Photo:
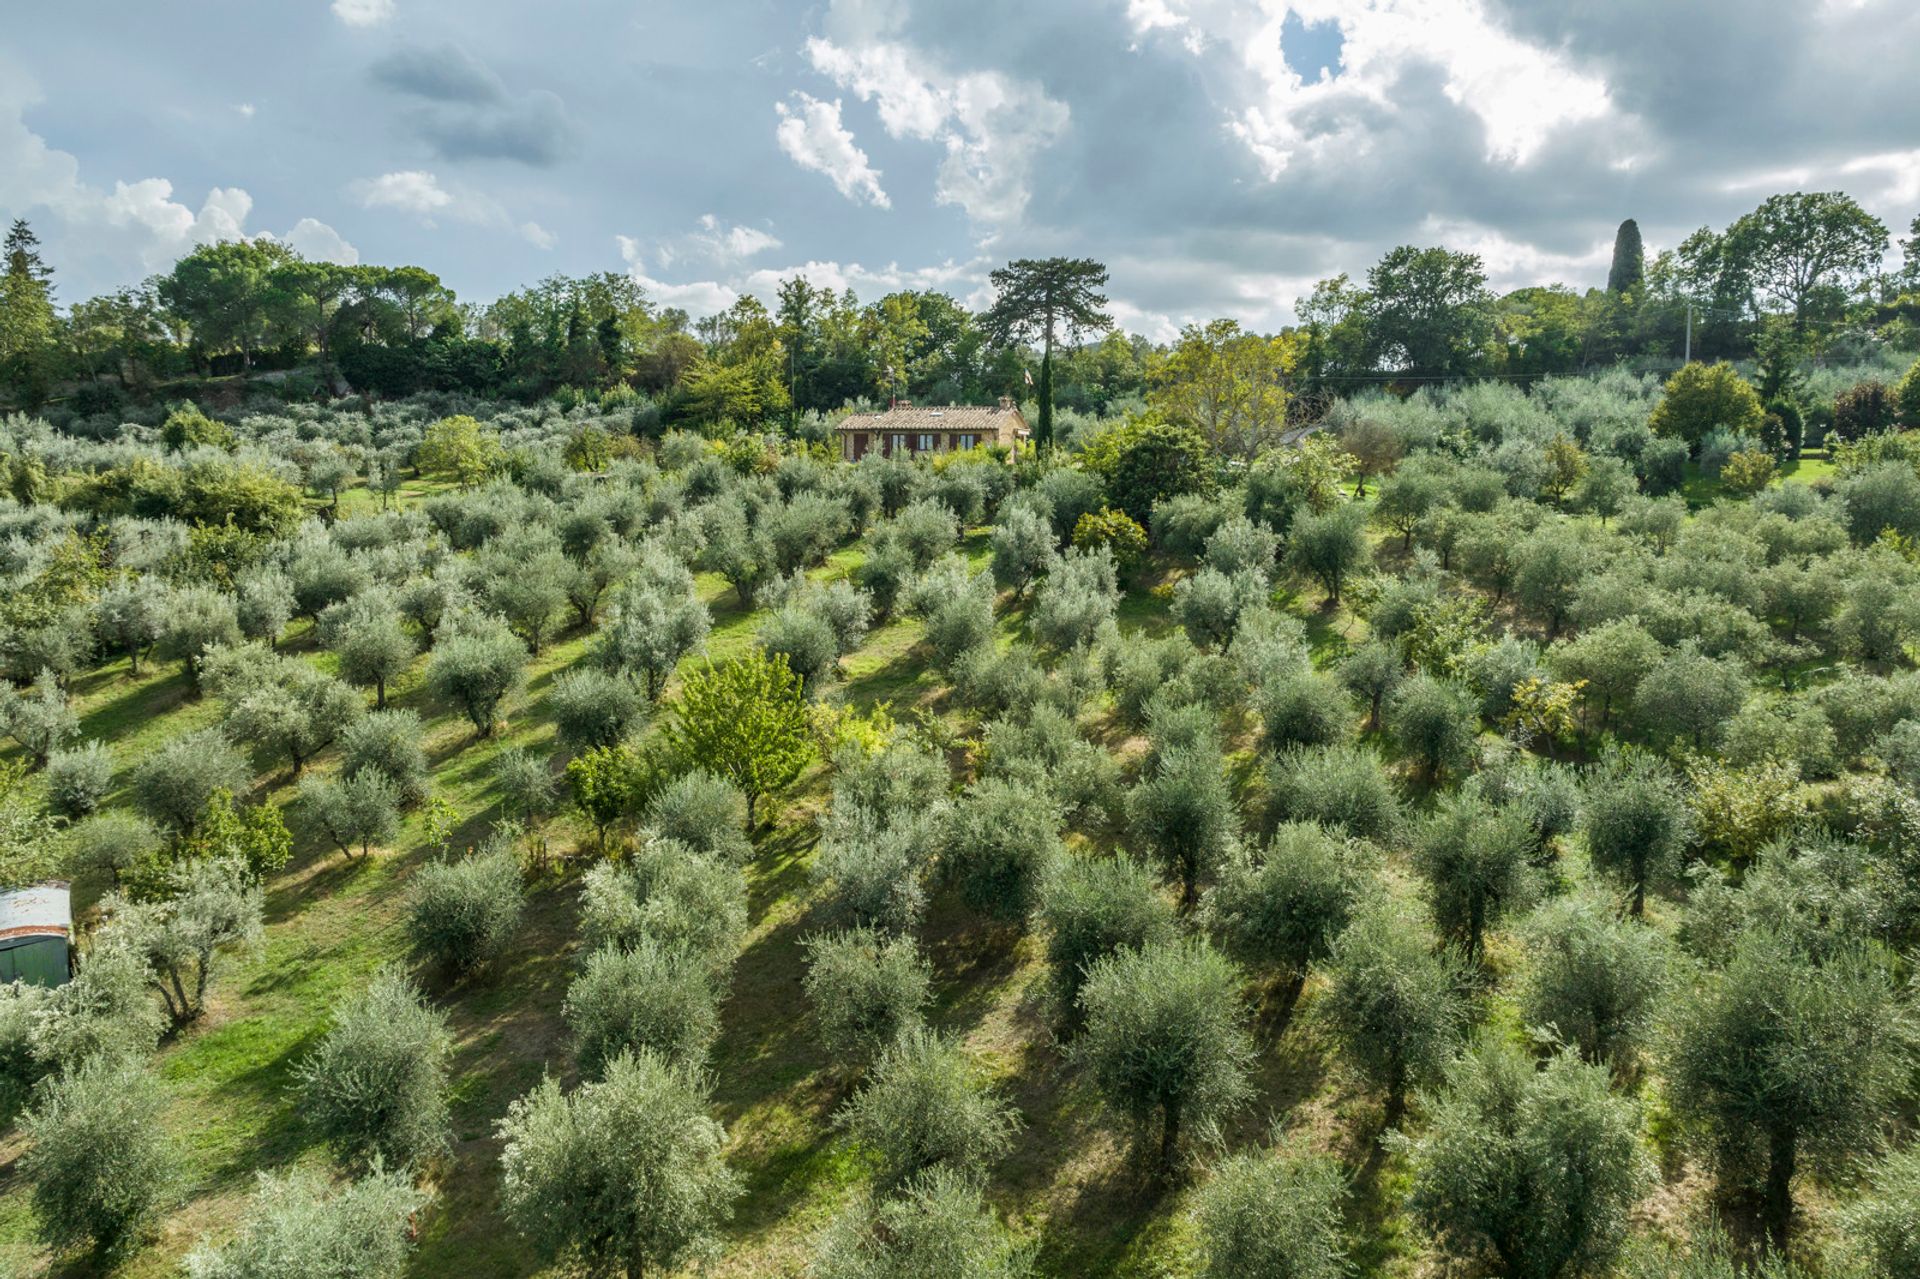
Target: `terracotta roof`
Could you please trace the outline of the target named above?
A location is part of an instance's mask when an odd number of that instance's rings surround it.
[[[1018,429],[1025,429],[1027,423],[1017,408],[986,406],[903,407],[883,411],[850,415],[835,428],[841,431],[900,431],[971,430],[998,433],[1009,421]]]

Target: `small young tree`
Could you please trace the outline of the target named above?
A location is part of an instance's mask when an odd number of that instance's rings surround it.
[[[663,839],[679,842],[698,853],[732,865],[743,865],[752,860],[755,850],[746,835],[747,813],[745,798],[736,786],[706,770],[695,769],[663,785],[647,803],[644,818],[649,829]]]
[[[237,1237],[219,1246],[205,1241],[185,1259],[186,1279],[322,1279],[329,1276],[350,1276],[354,1279],[399,1279],[414,1245],[414,1216],[429,1200],[404,1173],[379,1171],[333,1190],[322,1176],[308,1170],[279,1176],[262,1172]]]
[[[1017,1245],[995,1217],[976,1182],[949,1170],[934,1170],[890,1198],[856,1204],[838,1216],[822,1238],[812,1271],[817,1279],[993,1279],[1027,1279],[1032,1273],[1030,1251]]]
[[[350,861],[357,847],[362,858],[369,857],[374,846],[388,844],[398,834],[400,790],[384,772],[375,769],[364,769],[352,775],[339,778],[307,777],[298,790],[308,815]]]
[[[1537,887],[1529,858],[1534,845],[1523,816],[1513,808],[1497,806],[1471,792],[1446,796],[1418,834],[1414,850],[1414,865],[1428,884],[1436,923],[1443,937],[1462,946],[1465,958],[1472,963],[1481,957],[1485,932],[1511,911],[1526,906]]]
[[[1590,776],[1581,807],[1581,824],[1590,860],[1597,871],[1628,889],[1631,915],[1641,916],[1647,893],[1676,879],[1691,832],[1691,814],[1675,774],[1657,759],[1636,753],[1615,753]]]
[[[1230,956],[1257,972],[1277,967],[1284,983],[1281,1005],[1284,1014],[1292,1009],[1311,967],[1325,960],[1336,937],[1345,929],[1371,876],[1372,862],[1353,841],[1342,839],[1313,824],[1282,824],[1258,857],[1242,855],[1231,859],[1206,897],[1204,915],[1208,927]]]
[[[864,926],[814,937],[807,944],[809,959],[804,988],[813,1010],[821,1045],[834,1061],[863,1066],[906,1031],[920,1024],[922,1011],[930,997],[931,970],[911,937],[882,934]]]
[[[426,670],[429,683],[435,693],[459,706],[483,738],[492,736],[501,703],[518,687],[524,677],[525,647],[508,629],[496,623],[462,630],[438,642]]]
[[[573,754],[620,744],[644,723],[649,704],[632,682],[620,676],[585,666],[564,673],[554,679],[549,695],[548,704],[562,748]]]
[[[1284,1155],[1241,1154],[1217,1169],[1199,1193],[1194,1212],[1201,1250],[1200,1279],[1343,1279],[1351,1273],[1343,1231],[1342,1204],[1349,1191],[1340,1164],[1328,1156],[1291,1152]]]
[[[504,1143],[502,1205],[507,1221],[522,1233],[544,1260],[576,1264],[590,1271],[638,1277],[679,1267],[718,1250],[714,1232],[728,1217],[741,1186],[724,1162],[725,1130],[706,1113],[707,1090],[690,1074],[645,1051],[611,1060],[602,1077],[565,1094],[551,1076],[513,1104],[496,1131]]]
[[[494,761],[493,776],[503,811],[512,820],[535,828],[555,811],[559,803],[558,785],[547,758],[540,753],[516,745],[502,750]]]
[[[431,959],[455,975],[467,974],[503,949],[518,926],[526,902],[521,873],[508,841],[497,837],[461,860],[432,862],[417,873],[408,893],[414,943]]]
[[[1151,870],[1124,853],[1104,858],[1069,856],[1044,888],[1039,914],[1047,933],[1047,953],[1057,1009],[1069,1029],[1077,1028],[1080,1015],[1079,995],[1091,964],[1117,951],[1173,941],[1179,931],[1174,910],[1158,890]]]
[[[1385,1127],[1394,1128],[1402,1116],[1407,1090],[1434,1076],[1451,1055],[1466,1017],[1456,969],[1436,952],[1425,929],[1398,905],[1383,903],[1364,907],[1334,945],[1326,966],[1330,984],[1319,1005],[1350,1064],[1367,1082],[1385,1093]]]
[[[418,1166],[446,1149],[451,1136],[448,1106],[448,1063],[454,1044],[443,1014],[425,1005],[418,989],[394,966],[376,972],[364,990],[346,1000],[316,1050],[296,1068],[306,1115],[327,1142],[347,1157],[374,1166]]]
[[[1495,1040],[1461,1058],[1449,1069],[1445,1087],[1428,1101],[1429,1125],[1420,1138],[1403,1143],[1414,1171],[1407,1209],[1448,1257],[1514,1279],[1543,1279],[1607,1273],[1626,1238],[1631,1210],[1656,1177],[1638,1138],[1639,1117],[1633,1101],[1612,1094],[1608,1072],[1563,1051],[1538,1070],[1516,1047]]]
[[[940,874],[943,879],[958,886],[968,907],[1003,922],[1023,922],[1036,905],[1041,889],[1064,853],[1059,834],[1062,820],[1057,804],[1043,791],[995,777],[978,781],[947,810],[939,827]]]
[[[1695,448],[1711,430],[1720,429],[1733,433],[1757,434],[1765,415],[1758,393],[1727,362],[1708,365],[1694,361],[1677,371],[1665,385],[1663,398],[1654,411],[1648,424],[1656,435],[1682,439]]]
[[[1121,950],[1093,962],[1080,995],[1086,1026],[1073,1054],[1110,1105],[1145,1127],[1157,1121],[1159,1127],[1158,1166],[1163,1173],[1172,1169],[1185,1133],[1207,1134],[1251,1093],[1246,1076],[1253,1052],[1239,995],[1240,977],[1234,966],[1202,941],[1189,940]]]
[[[1189,911],[1197,901],[1200,881],[1224,861],[1237,837],[1237,818],[1216,747],[1205,743],[1164,754],[1151,775],[1136,786],[1129,797],[1129,820],[1136,838],[1165,865],[1170,875],[1181,885],[1181,912]]]
[[[958,1046],[922,1027],[912,1027],[881,1053],[864,1085],[838,1116],[838,1122],[875,1164],[882,1186],[894,1187],[935,1168],[971,1177],[982,1177],[1009,1150],[1020,1119],[1012,1106],[989,1089],[978,1071]]]
[[[1911,1062],[1910,1015],[1883,957],[1865,947],[1843,943],[1816,965],[1793,941],[1761,924],[1740,935],[1723,970],[1707,975],[1675,1008],[1665,1070],[1675,1111],[1703,1139],[1728,1183],[1764,1180],[1764,1221],[1775,1246],[1784,1246],[1791,1229],[1794,1210],[1793,1180],[1804,1163],[1819,1171],[1841,1166],[1867,1149],[1905,1085]]]
[[[333,638],[330,647],[338,658],[340,676],[355,686],[374,688],[377,709],[385,709],[388,686],[408,669],[418,651],[418,645],[404,627],[398,613],[382,609],[366,615],[348,619]]]
[[[23,1125],[31,1143],[21,1165],[32,1186],[32,1201],[42,1241],[57,1251],[91,1243],[97,1255],[108,1253],[131,1240],[168,1194],[177,1170],[176,1150],[162,1123],[167,1101],[159,1082],[142,1064],[119,1055],[96,1057],[46,1082]]]
[[[133,903],[109,900],[110,932],[146,958],[154,972],[154,983],[176,1025],[198,1019],[204,1009],[206,993],[227,951],[256,943],[262,932],[263,894],[251,870],[236,858],[192,859],[174,868],[168,880],[168,895],[158,900]]]
[[[94,813],[111,789],[114,769],[112,753],[102,742],[89,741],[71,749],[56,751],[49,757],[44,775],[48,807],[57,815],[73,821]]]
[[[780,657],[757,652],[691,672],[663,728],[666,747],[684,766],[703,768],[730,781],[746,796],[749,827],[756,825],[759,801],[784,789],[795,780],[813,756],[810,720],[799,680]]]
[[[1529,961],[1519,989],[1522,1014],[1530,1026],[1541,1027],[1574,1048],[1590,1063],[1607,1066],[1622,1076],[1631,1074],[1650,1032],[1666,983],[1666,955],[1659,934],[1623,921],[1589,901],[1574,898],[1545,905],[1529,920],[1525,933]]]
[[[36,765],[45,766],[52,755],[79,733],[79,719],[51,670],[42,669],[26,695],[15,692],[10,685],[0,685],[0,727],[31,755]]]

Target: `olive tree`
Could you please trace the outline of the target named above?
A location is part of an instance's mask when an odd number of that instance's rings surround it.
[[[948,808],[939,827],[938,855],[941,878],[957,886],[968,907],[1001,921],[1023,922],[1037,903],[1042,887],[1064,853],[1059,831],[1063,821],[1057,804],[1044,791],[996,777],[980,780]]]
[[[1775,1245],[1784,1245],[1793,1223],[1793,1180],[1804,1164],[1817,1171],[1839,1168],[1868,1147],[1907,1084],[1912,1046],[1908,1008],[1884,957],[1856,943],[1842,944],[1816,965],[1793,940],[1759,923],[1739,935],[1723,969],[1705,974],[1674,1008],[1665,1070],[1675,1111],[1711,1152],[1724,1179],[1735,1185],[1752,1179],[1764,1182],[1764,1222]]]
[[[398,613],[389,607],[382,607],[347,619],[337,629],[329,645],[338,658],[340,676],[353,685],[374,688],[376,708],[385,709],[388,686],[408,669],[418,651],[417,643],[404,627]]]
[[[494,621],[465,627],[437,643],[427,669],[427,678],[435,694],[460,706],[482,738],[493,735],[500,705],[523,681],[526,647],[504,626]]]
[[[620,744],[644,723],[649,705],[639,689],[629,679],[590,667],[580,667],[556,676],[548,694],[548,706],[562,747],[572,753]]]
[[[1566,1051],[1555,1055],[1540,1070],[1516,1047],[1494,1040],[1454,1062],[1441,1089],[1427,1099],[1428,1125],[1419,1138],[1402,1142],[1413,1171],[1406,1209],[1448,1257],[1511,1279],[1544,1279],[1606,1273],[1626,1240],[1632,1208],[1655,1180],[1651,1160],[1638,1140],[1639,1117],[1634,1102],[1611,1092],[1609,1072]]]
[[[1158,1169],[1170,1172],[1188,1131],[1204,1136],[1251,1095],[1246,1075],[1254,1054],[1239,993],[1240,975],[1232,964],[1202,941],[1190,939],[1119,950],[1091,963],[1080,996],[1086,1026],[1072,1053],[1109,1105],[1146,1129],[1158,1123]]]
[[[1526,907],[1538,885],[1529,860],[1534,844],[1522,814],[1515,807],[1494,805],[1470,790],[1446,797],[1419,830],[1414,847],[1414,867],[1427,882],[1436,923],[1444,937],[1462,946],[1466,960],[1475,962],[1481,955],[1486,930],[1512,911]]]
[[[454,1044],[444,1014],[426,1006],[416,986],[391,965],[376,972],[363,990],[347,998],[315,1050],[296,1067],[304,1113],[324,1139],[343,1155],[374,1167],[418,1165],[445,1151],[451,1138],[448,1102],[448,1066]]]
[[[253,871],[240,859],[221,857],[190,860],[171,869],[164,898],[134,902],[114,898],[105,903],[112,935],[146,957],[168,1011],[176,1025],[191,1022],[204,1012],[206,993],[228,952],[258,942],[263,930],[263,893]]]
[[[719,1030],[719,995],[703,957],[644,936],[629,949],[607,944],[591,954],[569,988],[562,1011],[573,1037],[576,1056],[585,1075],[597,1075],[610,1061],[624,1053],[647,1049],[673,1065],[701,1069]]]
[[[661,838],[682,844],[696,852],[728,864],[743,865],[753,859],[754,849],[746,834],[747,808],[744,795],[729,781],[703,769],[692,770],[662,785],[647,802],[644,815],[646,826]]]
[[[46,765],[53,754],[79,733],[79,720],[52,670],[42,669],[26,694],[17,693],[10,685],[0,685],[0,726],[41,766]]]
[[[1366,536],[1366,509],[1356,504],[1337,505],[1324,512],[1303,511],[1292,522],[1287,539],[1286,562],[1294,571],[1315,578],[1327,593],[1329,607],[1338,606],[1344,583],[1371,563],[1371,549]]]
[[[581,925],[584,943],[595,948],[609,944],[631,949],[647,937],[698,955],[715,975],[726,973],[735,959],[747,926],[747,886],[741,869],[699,855],[684,846],[656,838],[620,863],[603,863],[589,871],[583,884]]]
[[[134,799],[153,819],[183,835],[191,834],[214,791],[239,791],[253,778],[253,770],[218,728],[204,728],[165,740],[133,767],[129,785]]]
[[[996,1219],[977,1182],[953,1172],[936,1169],[890,1197],[862,1201],[843,1211],[822,1236],[811,1273],[818,1279],[996,1279],[1025,1279],[1033,1273],[1030,1250],[1018,1245]]]
[[[931,993],[931,969],[911,937],[884,934],[864,926],[813,937],[807,944],[809,962],[803,987],[813,1011],[820,1042],[832,1060],[859,1065],[871,1060],[903,1033],[919,1024]]]
[[[503,1143],[501,1204],[508,1223],[521,1232],[543,1260],[574,1264],[593,1272],[640,1276],[676,1268],[717,1252],[716,1230],[726,1221],[742,1188],[724,1160],[725,1132],[707,1113],[707,1088],[694,1075],[644,1051],[613,1058],[602,1077],[565,1094],[551,1076],[513,1104],[496,1130]]]
[[[280,1175],[261,1173],[237,1235],[221,1245],[203,1241],[185,1260],[186,1279],[326,1279],[348,1275],[356,1279],[400,1279],[414,1244],[414,1217],[430,1198],[403,1172],[378,1171],[334,1189],[317,1173],[306,1171]]]
[[[177,1174],[179,1157],[162,1121],[168,1103],[159,1081],[144,1065],[125,1057],[104,1054],[47,1080],[22,1125],[31,1143],[22,1161],[42,1241],[58,1251],[89,1243],[97,1253],[108,1253],[130,1241],[167,1197]]]
[[[1675,774],[1659,760],[1642,754],[1615,753],[1590,775],[1581,806],[1581,824],[1590,860],[1598,872],[1628,889],[1631,914],[1642,915],[1647,893],[1674,881],[1680,873],[1683,856],[1692,832],[1691,811]]]
[[[1395,833],[1401,822],[1401,801],[1378,757],[1365,746],[1341,745],[1314,749],[1295,749],[1283,753],[1268,771],[1269,822],[1288,821],[1312,822],[1345,831],[1359,838],[1382,840]]]
[[[1385,902],[1364,907],[1335,942],[1325,968],[1330,982],[1318,1005],[1349,1063],[1368,1083],[1385,1093],[1385,1124],[1390,1128],[1398,1124],[1408,1090],[1433,1077],[1451,1056],[1464,1024],[1466,1013],[1458,970],[1433,947],[1429,934],[1403,907]]]
[[[1225,860],[1237,837],[1237,817],[1217,749],[1209,742],[1165,754],[1149,776],[1138,784],[1128,797],[1129,822],[1137,840],[1159,859],[1180,886],[1182,912],[1190,910],[1197,901],[1200,882]]]
[[[873,1162],[881,1184],[894,1187],[932,1169],[944,1169],[972,1177],[982,1177],[1010,1148],[1020,1120],[1012,1106],[988,1087],[979,1070],[957,1045],[922,1027],[912,1027],[881,1052],[860,1089],[836,1119]]]
[[[114,770],[112,753],[102,742],[88,741],[74,748],[54,752],[48,759],[44,775],[48,806],[58,816],[76,820],[93,813],[111,790]]]
[[[1519,987],[1522,1014],[1530,1026],[1542,1027],[1592,1063],[1608,1066],[1621,1075],[1630,1074],[1651,1033],[1666,987],[1666,953],[1659,934],[1621,920],[1590,901],[1572,898],[1549,903],[1534,914],[1524,931],[1528,962]]]
[[[1841,1212],[1841,1225],[1852,1252],[1866,1265],[1868,1272],[1886,1279],[1913,1279],[1920,1274],[1920,1147],[1910,1146],[1878,1161],[1868,1172],[1868,1189]]]
[[[1282,1009],[1290,1011],[1312,966],[1326,960],[1335,938],[1345,929],[1372,876],[1373,860],[1351,838],[1343,839],[1314,824],[1282,824],[1258,855],[1240,854],[1229,861],[1206,898],[1203,914],[1206,924],[1230,956],[1256,971],[1277,967],[1283,980]]]
[[[424,747],[424,728],[418,715],[409,709],[378,710],[362,717],[342,731],[339,745],[342,778],[349,780],[367,772],[378,773],[392,783],[402,806],[416,804],[427,799],[430,775]]]
[[[1429,782],[1464,768],[1470,759],[1475,734],[1474,709],[1469,695],[1455,684],[1435,679],[1423,673],[1414,675],[1399,685],[1387,705],[1386,727],[1400,753],[1414,761]]]
[[[1201,1257],[1197,1273],[1201,1279],[1343,1279],[1351,1273],[1343,1231],[1342,1205],[1348,1194],[1347,1178],[1337,1161],[1328,1156],[1291,1152],[1278,1157],[1268,1154],[1240,1154],[1223,1163],[1200,1190],[1194,1210]]]
[[[520,869],[508,841],[497,837],[462,859],[437,861],[420,868],[409,887],[408,904],[414,943],[425,955],[453,974],[467,974],[502,950],[518,927],[526,902]]]
[[[390,843],[399,831],[400,790],[383,770],[365,769],[341,778],[307,777],[299,788],[300,799],[314,822],[349,860],[354,856],[356,848],[363,859],[369,856],[375,846]]]
[[[1080,1012],[1079,995],[1092,963],[1117,951],[1173,941],[1179,931],[1174,909],[1158,890],[1151,870],[1122,852],[1106,858],[1069,856],[1044,888],[1038,915],[1046,930],[1046,948],[1056,1006],[1068,1029],[1077,1029]]]

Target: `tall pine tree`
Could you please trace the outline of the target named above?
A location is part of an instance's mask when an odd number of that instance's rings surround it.
[[[1645,264],[1643,241],[1636,220],[1630,218],[1623,221],[1617,230],[1607,285],[1609,293],[1618,294],[1639,289],[1644,282]]]
[[[1103,264],[1090,259],[1055,258],[1043,260],[1019,260],[992,272],[990,278],[997,295],[994,305],[982,318],[983,326],[998,345],[1006,346],[1018,341],[1039,339],[1043,351],[1038,389],[1039,419],[1034,428],[1034,444],[1043,449],[1052,443],[1053,403],[1053,357],[1056,343],[1071,343],[1081,336],[1110,329],[1113,320],[1103,309],[1108,303],[1103,291],[1109,275]]]
[[[31,406],[45,397],[56,324],[52,301],[51,272],[39,254],[39,241],[25,219],[15,219],[0,250],[5,272],[0,275],[0,385]]]

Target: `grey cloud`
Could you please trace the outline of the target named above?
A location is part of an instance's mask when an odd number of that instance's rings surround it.
[[[578,132],[560,96],[542,88],[515,96],[491,67],[455,43],[399,49],[375,62],[368,73],[377,85],[416,101],[400,117],[439,159],[506,159],[537,167],[550,167],[569,154]]]
[[[439,102],[481,104],[503,102],[507,97],[506,87],[495,72],[458,45],[444,44],[436,46],[399,49],[375,62],[368,73],[374,82],[389,89]]]

